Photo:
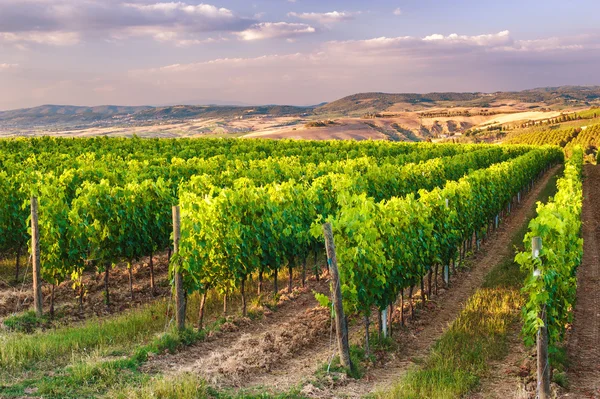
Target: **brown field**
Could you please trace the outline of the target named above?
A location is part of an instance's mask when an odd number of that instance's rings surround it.
[[[491,126],[513,124],[534,120],[543,120],[561,115],[560,111],[531,111],[532,104],[502,102],[489,109],[494,115],[479,115],[481,108],[452,107],[437,107],[425,109],[401,103],[395,104],[379,117],[370,119],[358,117],[322,117],[322,120],[334,122],[323,127],[307,127],[307,123],[321,120],[318,116],[295,117],[253,116],[242,118],[206,118],[202,119],[147,122],[136,125],[131,124],[111,127],[93,127],[77,129],[45,128],[17,130],[0,130],[0,137],[28,137],[42,135],[50,135],[62,137],[84,137],[99,136],[130,137],[136,135],[140,137],[176,138],[185,137],[233,137],[286,139],[313,139],[318,140],[335,139],[413,141],[444,138],[458,136],[470,129],[483,129]],[[455,116],[423,117],[423,113],[456,113],[470,111],[470,116],[459,115]]]

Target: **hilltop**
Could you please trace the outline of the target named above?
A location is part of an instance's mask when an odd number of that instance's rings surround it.
[[[406,93],[402,94],[384,93],[360,93],[351,95],[324,105],[314,110],[316,114],[336,113],[347,115],[361,115],[366,113],[377,112],[419,111],[439,107],[475,107],[492,108],[502,106],[520,104],[522,108],[532,109],[545,107],[555,109],[561,109],[574,106],[588,106],[592,103],[600,101],[600,86],[583,87],[579,86],[564,86],[532,89],[518,92],[472,93],[430,93],[426,94]]]

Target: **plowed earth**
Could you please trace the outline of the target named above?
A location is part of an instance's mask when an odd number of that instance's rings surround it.
[[[586,165],[584,169],[584,197],[582,214],[583,224],[584,252],[582,262],[577,272],[577,297],[574,312],[574,321],[571,332],[568,338],[568,357],[570,365],[568,376],[570,391],[563,397],[582,398],[600,398],[600,248],[600,166]]]

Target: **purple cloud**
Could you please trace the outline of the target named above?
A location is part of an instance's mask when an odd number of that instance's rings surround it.
[[[291,39],[302,35],[315,33],[316,29],[309,25],[300,23],[293,23],[279,22],[275,23],[267,22],[266,22],[253,25],[249,28],[241,32],[236,33],[241,40],[249,41],[266,39],[281,38]]]
[[[208,4],[190,4],[182,2],[138,2],[134,3],[112,0],[4,0],[0,4],[0,43],[29,43],[59,45],[72,45],[80,42],[84,36],[100,36],[118,38],[146,35],[153,38],[171,37],[175,42],[201,42],[208,39],[202,35],[211,32],[238,32],[249,28],[256,20],[239,16],[229,9],[221,8]]]

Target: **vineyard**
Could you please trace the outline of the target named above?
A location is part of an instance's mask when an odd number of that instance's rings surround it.
[[[419,355],[426,356],[434,340],[439,340],[430,357],[445,358],[443,342],[467,317],[460,311],[496,264],[485,251],[496,241],[511,264],[517,287],[496,316],[508,325],[522,324],[525,345],[534,345],[539,329],[547,332],[552,368],[560,368],[552,354],[560,352],[574,317],[577,269],[582,260],[582,172],[584,156],[594,154],[600,124],[581,129],[564,129],[515,137],[526,145],[476,145],[375,142],[208,139],[83,139],[37,138],[0,141],[0,253],[4,255],[1,291],[12,290],[13,294],[0,298],[0,318],[4,318],[0,339],[0,397],[269,397],[244,391],[253,380],[275,386],[270,372],[322,342],[324,357],[315,352],[306,359],[326,364],[302,380],[282,383],[287,393],[264,389],[278,397],[333,397],[362,382],[365,373],[376,372],[398,343],[420,329],[435,328],[437,306],[449,306],[443,328],[456,318],[447,333],[434,335]],[[376,395],[384,397],[459,397],[474,391],[486,374],[480,366],[460,375],[444,366],[441,372],[430,358],[407,375],[405,367]],[[540,204],[516,260],[521,270],[512,263],[511,234],[501,239],[505,224],[517,230],[542,192],[542,185],[557,192],[547,204]],[[547,182],[565,162],[564,176],[555,185]],[[446,371],[456,385],[446,390],[441,382]],[[482,346],[504,340],[504,329]],[[541,251],[532,252],[531,242],[541,238]],[[521,322],[513,321],[515,309],[523,308]],[[274,332],[262,331],[257,323],[267,323]],[[179,372],[168,371],[166,365],[178,364]],[[470,370],[463,358],[455,364]],[[467,333],[479,331],[474,323]],[[244,341],[243,333],[256,338]]]
[[[565,148],[565,152],[570,156],[574,148],[578,146],[583,149],[585,162],[596,163],[599,156],[600,138],[600,124],[593,123],[586,126],[574,127],[555,125],[547,127],[535,127],[510,136],[506,142],[511,144],[532,145],[556,145]],[[591,116],[596,117],[596,112],[590,114],[593,110],[580,113],[586,116]]]

